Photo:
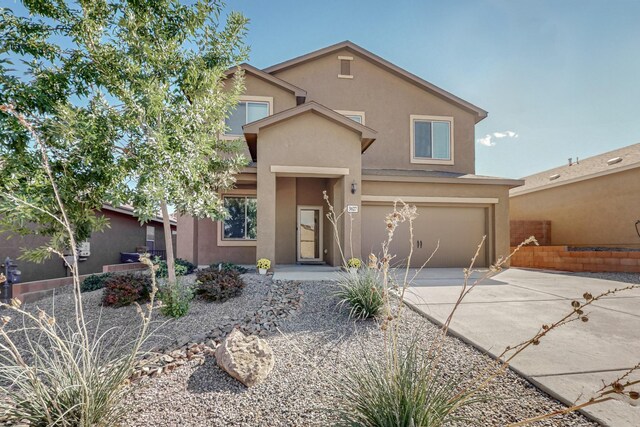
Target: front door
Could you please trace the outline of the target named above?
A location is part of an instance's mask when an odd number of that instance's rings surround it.
[[[322,206],[298,206],[297,225],[297,262],[321,262],[323,257],[322,238]]]

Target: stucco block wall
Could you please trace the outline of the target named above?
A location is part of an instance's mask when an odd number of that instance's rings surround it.
[[[518,245],[531,236],[535,237],[539,245],[551,245],[551,221],[535,220],[517,220],[515,221],[510,221],[510,242],[511,246],[516,246]]]
[[[365,111],[365,124],[378,132],[377,140],[362,156],[362,168],[405,169],[433,169],[466,173],[475,173],[475,119],[473,114],[442,99],[388,72],[349,50],[343,50],[273,74],[275,76],[307,90],[308,94],[307,99],[316,101],[330,108],[337,110]],[[446,116],[454,118],[455,165],[432,166],[410,163],[410,114]],[[352,79],[339,79],[340,66],[339,55],[352,56],[351,67]]]
[[[533,220],[551,220],[553,231],[550,244],[555,245],[566,245],[640,247],[640,236],[636,233],[635,223],[640,217],[640,168],[599,177],[526,194],[511,197],[510,219],[514,221]]]
[[[640,251],[572,251],[566,246],[524,246],[512,258],[511,266],[518,267],[577,272],[633,272],[640,273]]]

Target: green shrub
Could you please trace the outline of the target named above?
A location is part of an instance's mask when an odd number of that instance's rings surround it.
[[[384,304],[383,295],[382,282],[376,270],[370,269],[364,269],[352,274],[345,275],[338,283],[338,289],[335,294],[340,300],[338,304],[339,307],[346,305],[350,307],[350,317],[360,319],[372,318],[379,314]]]
[[[197,267],[192,263],[186,260],[180,258],[176,258],[175,261],[176,266],[181,266],[186,268],[185,276],[191,274],[195,271]]]
[[[139,273],[126,273],[111,276],[106,281],[103,296],[103,304],[109,306],[120,307],[129,305],[135,302],[143,302],[148,300],[151,291],[152,285],[151,277],[147,274]]]
[[[439,427],[453,421],[462,421],[455,412],[458,408],[484,400],[480,398],[470,398],[469,392],[459,392],[460,376],[445,373],[428,358],[421,346],[413,343],[406,348],[393,349],[390,345],[385,358],[362,356],[362,362],[346,371],[336,383],[341,397],[337,411],[342,421],[339,425],[351,426],[402,427]],[[469,419],[464,424],[473,424]]]
[[[106,280],[112,276],[113,276],[113,273],[105,273],[101,274],[93,274],[87,277],[82,281],[81,286],[81,292],[89,292],[104,288]]]
[[[163,315],[175,318],[179,318],[187,314],[193,297],[193,291],[191,287],[178,281],[178,283],[165,285],[164,287],[160,288],[159,297],[162,303],[160,310]]]
[[[167,264],[165,260],[161,260],[159,257],[155,257],[153,263],[158,266],[156,273],[156,278],[168,278],[168,269]],[[177,259],[174,267],[176,276],[183,276],[187,274],[188,268],[187,266],[179,263],[178,264]]]
[[[216,268],[208,268],[197,272],[196,290],[196,294],[207,300],[214,301],[224,301],[240,294],[245,286],[244,282],[237,271],[233,270],[219,270]]]
[[[243,274],[249,272],[246,268],[230,262],[215,262],[211,264],[210,264],[209,268],[214,269],[219,269],[227,271],[235,271],[240,274]]]

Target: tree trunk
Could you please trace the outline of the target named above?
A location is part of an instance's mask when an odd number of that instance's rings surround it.
[[[173,249],[172,233],[170,220],[167,205],[164,200],[161,204],[161,210],[163,221],[163,225],[165,242],[166,256],[166,260],[168,272],[168,284],[175,284],[177,280],[175,272],[175,263]]]

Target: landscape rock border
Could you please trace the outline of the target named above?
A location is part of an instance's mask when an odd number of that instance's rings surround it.
[[[298,311],[303,301],[304,292],[300,288],[301,282],[276,280],[267,284],[270,288],[259,309],[245,312],[244,316],[233,317],[223,317],[222,322],[208,332],[178,338],[170,348],[159,349],[142,357],[139,361],[130,379],[132,381],[138,381],[145,377],[154,377],[163,373],[169,372],[189,361],[196,360],[198,364],[203,364],[206,356],[215,356],[215,351],[225,338],[236,328],[246,335],[256,335],[262,337],[277,331],[278,326]]]

